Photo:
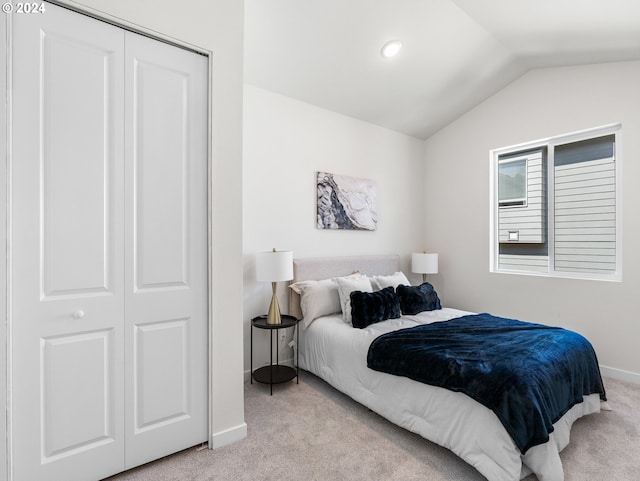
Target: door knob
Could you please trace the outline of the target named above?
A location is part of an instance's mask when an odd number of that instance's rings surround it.
[[[85,316],[85,312],[81,309],[77,309],[72,313],[72,317],[76,319],[81,319]]]

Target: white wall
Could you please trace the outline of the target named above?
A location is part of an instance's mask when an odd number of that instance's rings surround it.
[[[525,75],[427,140],[425,144],[426,242],[440,253],[440,293],[447,305],[475,311],[489,311],[495,314],[564,326],[582,333],[592,342],[603,366],[605,374],[640,382],[640,320],[637,313],[637,298],[640,291],[640,220],[640,191],[637,187],[640,169],[640,62],[607,64],[535,70]],[[617,122],[622,122],[623,208],[623,282],[586,281],[489,273],[489,150]]]
[[[247,433],[244,418],[242,288],[242,109],[244,8],[242,0],[187,0],[178,2],[166,0],[141,1],[121,0],[67,0],[67,4],[142,30],[154,32],[211,52],[213,60],[212,85],[212,124],[210,130],[212,149],[212,224],[211,243],[213,264],[212,295],[212,319],[213,358],[209,369],[213,388],[211,401],[212,407],[210,422],[214,447],[242,437]]]
[[[244,214],[244,307],[245,329],[245,370],[249,371],[249,319],[266,312],[270,297],[270,285],[255,282],[255,253],[275,247],[279,250],[292,250],[295,257],[328,256],[364,254],[400,254],[403,270],[408,273],[408,265],[411,252],[422,248],[424,190],[421,182],[423,174],[423,141],[413,138],[251,86],[245,86],[244,107]],[[366,178],[376,182],[378,198],[378,223],[376,231],[330,231],[316,229],[316,171]],[[254,332],[254,367],[268,362],[268,339],[263,332]],[[285,313],[287,299],[285,283],[281,283],[280,303]],[[291,357],[290,350],[284,350],[285,357]]]

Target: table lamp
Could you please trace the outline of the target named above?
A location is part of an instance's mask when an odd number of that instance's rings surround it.
[[[272,297],[267,316],[267,324],[281,324],[281,317],[276,292],[277,282],[289,280],[293,279],[293,257],[291,251],[278,251],[274,248],[272,251],[256,253],[256,277],[258,281],[267,282],[272,282]]]
[[[423,277],[423,283],[426,282],[426,274],[434,274],[438,273],[438,253],[412,253],[411,267],[412,273],[421,273]]]

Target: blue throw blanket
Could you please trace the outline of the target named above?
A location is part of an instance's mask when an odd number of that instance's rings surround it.
[[[464,393],[493,411],[523,454],[531,447],[548,441],[554,423],[576,404],[582,402],[584,395],[598,393],[603,401],[606,397],[594,348],[583,336],[569,330],[497,317],[483,313],[392,332],[379,336],[370,346],[367,358],[368,367],[375,370],[406,377],[425,383]]]

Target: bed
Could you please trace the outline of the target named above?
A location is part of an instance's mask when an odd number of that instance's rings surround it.
[[[344,320],[342,311],[350,310],[350,306],[343,303],[328,307],[327,291],[317,287],[329,286],[333,279],[355,275],[361,279],[348,283],[353,287],[365,276],[370,284],[381,283],[377,287],[381,290],[399,271],[399,256],[392,255],[295,259],[289,313],[303,319],[299,325],[300,333],[298,349],[299,367],[314,374],[353,399],[394,423],[450,450],[475,468],[490,481],[515,481],[534,473],[540,481],[562,481],[564,477],[559,452],[568,445],[571,425],[580,417],[608,408],[598,393],[586,395],[555,422],[546,442],[529,447],[523,454],[494,412],[465,394],[426,384],[404,377],[376,371],[367,367],[367,356],[370,346],[375,339],[390,332],[459,318],[473,313],[445,307],[377,322],[358,330]]]

